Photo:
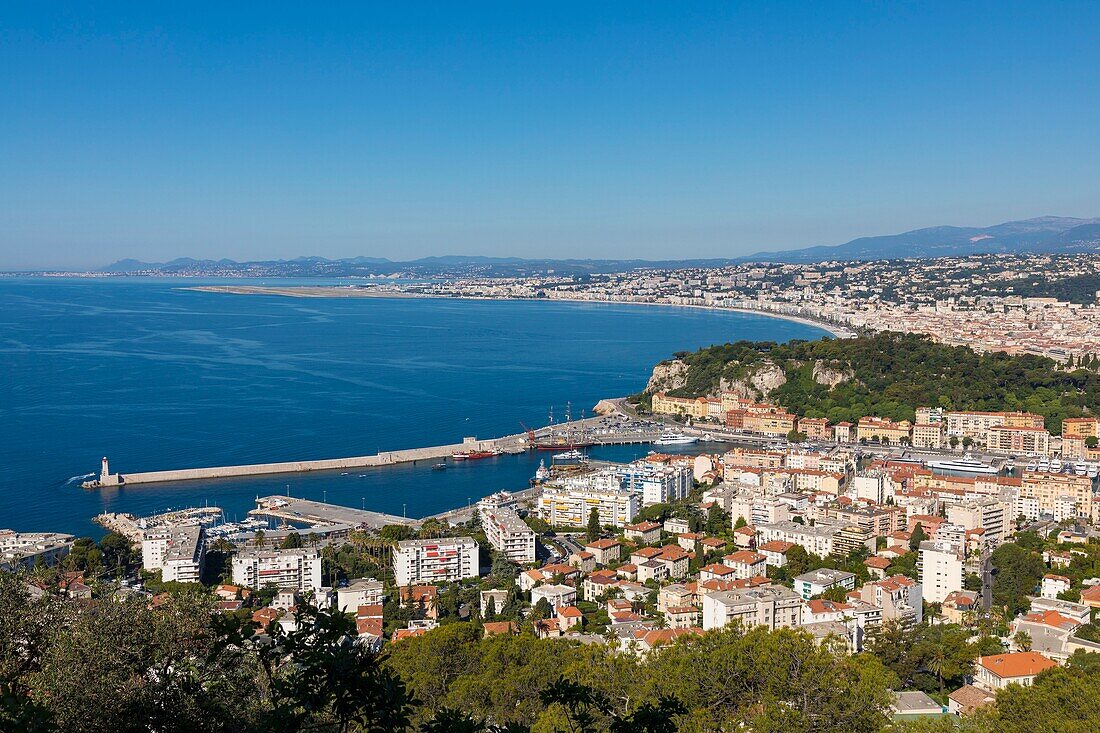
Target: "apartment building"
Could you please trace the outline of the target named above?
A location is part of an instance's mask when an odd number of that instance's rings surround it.
[[[382,605],[384,596],[382,582],[373,578],[361,578],[353,581],[346,586],[337,589],[337,606],[341,612],[349,613],[355,613],[360,606]]]
[[[965,552],[963,547],[951,542],[940,540],[921,542],[919,549],[918,570],[924,598],[931,603],[941,603],[952,593],[963,589],[963,567]]]
[[[687,496],[693,488],[693,469],[685,464],[660,463],[646,460],[641,460],[613,469],[621,489],[635,493],[641,497],[642,505],[646,506],[680,500]]]
[[[832,432],[826,418],[800,418],[797,423],[798,431],[806,435],[807,439],[811,441],[824,441],[832,439]]]
[[[836,529],[830,526],[809,526],[790,521],[756,525],[756,539],[758,544],[777,541],[800,545],[808,552],[824,557],[833,554]]]
[[[1044,418],[1040,415],[1024,412],[951,411],[946,414],[947,428],[947,435],[961,438],[969,437],[985,444],[987,440],[987,434],[991,428],[1004,426],[1011,427],[1044,428]]]
[[[483,507],[479,507],[480,520],[488,542],[496,550],[504,554],[508,559],[521,564],[534,562],[536,558],[535,533],[520,517],[517,512],[509,508],[497,508]]]
[[[802,599],[806,600],[838,587],[847,590],[855,590],[856,576],[849,572],[825,568],[821,568],[798,576],[793,579],[794,589]]]
[[[901,444],[911,439],[911,423],[906,420],[896,422],[889,419],[870,416],[865,416],[860,418],[856,426],[856,441],[879,442],[890,444]]]
[[[912,445],[917,448],[930,449],[940,449],[944,447],[945,441],[945,425],[943,422],[929,423],[923,423],[919,421],[913,425],[912,432]]]
[[[860,600],[882,611],[877,617],[883,621],[896,621],[907,623],[920,624],[923,618],[923,589],[921,584],[903,575],[895,575],[864,584],[859,590]]]
[[[738,497],[731,501],[729,511],[732,523],[736,523],[739,518],[743,518],[748,523],[755,526],[756,524],[782,522],[790,519],[790,505],[781,501],[759,497]]]
[[[394,565],[395,585],[406,586],[423,583],[455,582],[479,576],[479,557],[477,542],[469,537],[449,537],[451,538],[405,540],[398,543],[394,553]]]
[[[1094,417],[1084,417],[1080,418],[1065,418],[1062,422],[1062,438],[1073,438],[1086,439],[1090,437],[1100,437],[1100,418]]]
[[[142,560],[144,570],[161,570],[163,582],[180,582],[199,583],[205,560],[205,536],[203,528],[197,525],[158,528],[145,533],[142,542]]]
[[[608,488],[561,485],[544,485],[538,505],[538,515],[553,526],[583,527],[587,525],[590,512],[593,508],[597,509],[601,525],[619,527],[632,523],[639,509],[640,497],[635,493],[617,488]]]
[[[1031,685],[1040,672],[1058,666],[1057,663],[1036,652],[1028,651],[978,657],[974,679],[974,685],[990,692],[996,692],[1010,684]]]
[[[989,498],[956,504],[948,505],[946,509],[948,521],[967,530],[983,529],[985,541],[993,548],[1005,541],[1011,531],[1013,518],[1011,505],[996,499]]]
[[[232,579],[235,584],[257,589],[270,585],[283,589],[294,589],[303,593],[308,592],[320,593],[322,588],[322,563],[319,550],[315,548],[296,548],[294,549],[266,550],[260,549],[243,550],[234,556],[232,562]]]
[[[0,530],[0,570],[13,571],[22,568],[31,569],[40,561],[48,566],[54,565],[69,552],[75,539],[72,535],[56,533],[21,533],[8,529]]]
[[[743,418],[743,429],[748,432],[774,437],[785,437],[796,427],[797,417],[792,414],[780,411],[762,413],[746,413]]]
[[[1046,456],[1051,454],[1051,436],[1044,428],[1024,427],[1016,427],[1005,425],[991,427],[986,434],[986,446],[988,450],[1001,453],[1022,454],[1032,454]]]
[[[766,576],[767,557],[759,553],[747,550],[742,550],[725,556],[721,563],[734,571],[734,577],[738,579],[747,579],[759,576]]]
[[[703,595],[702,625],[704,630],[721,628],[732,623],[739,623],[744,628],[763,626],[770,629],[799,627],[801,618],[801,599],[797,594],[783,586],[764,585],[751,588],[714,592]]]
[[[1034,500],[1033,504],[1037,507],[1039,514],[1065,514],[1067,505],[1073,505],[1076,517],[1090,518],[1093,510],[1092,480],[1086,476],[1024,471],[1018,496],[1026,507],[1028,500]],[[1030,518],[1030,514],[1023,512]]]
[[[705,419],[708,415],[708,401],[705,397],[692,398],[672,397],[663,392],[658,392],[652,396],[651,410],[655,414],[663,414],[677,416],[688,416],[698,419]]]

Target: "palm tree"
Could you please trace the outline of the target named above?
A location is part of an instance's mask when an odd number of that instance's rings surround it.
[[[933,649],[927,662],[928,670],[937,676],[939,683],[941,696],[944,690],[944,681],[943,672],[947,663],[947,655],[943,645],[938,645]]]
[[[259,548],[263,548],[265,545],[265,535],[264,530],[260,529],[254,533],[254,545]]]

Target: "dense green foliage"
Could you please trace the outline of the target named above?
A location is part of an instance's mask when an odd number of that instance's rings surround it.
[[[919,335],[886,332],[852,339],[824,339],[816,341],[794,341],[784,344],[742,341],[675,355],[689,365],[685,386],[670,393],[679,396],[696,396],[716,393],[722,380],[729,382],[746,379],[770,364],[781,370],[788,381],[771,392],[767,398],[802,416],[828,418],[831,422],[854,421],[865,415],[914,420],[916,407],[923,406],[979,410],[1026,410],[1045,416],[1047,429],[1058,433],[1063,418],[1096,413],[1100,407],[1100,374],[1090,370],[1064,371],[1051,359],[1031,355],[1011,356],[1004,353],[979,354],[966,347],[946,346]],[[814,365],[852,375],[831,388],[814,380]]]
[[[526,625],[519,635],[482,637],[477,624],[451,624],[389,647],[381,656],[351,640],[355,625],[343,614],[300,607],[297,630],[285,632],[276,623],[259,636],[236,616],[214,614],[211,598],[181,592],[154,608],[142,599],[108,598],[83,603],[50,594],[33,601],[19,576],[0,574],[0,730],[91,733],[323,731],[545,733],[556,731],[613,731],[617,733],[716,733],[733,730],[815,732],[914,730],[950,730],[933,723],[920,728],[890,723],[891,689],[903,681],[930,691],[959,684],[973,656],[994,650],[987,640],[968,641],[964,632],[952,626],[889,627],[873,641],[876,654],[847,655],[828,642],[820,646],[803,632],[730,629],[687,638],[642,658],[564,639],[537,639]],[[1097,730],[1100,712],[1100,655],[1077,654],[1066,668],[1044,672],[1030,688],[1012,687],[999,694],[996,707],[963,724],[972,733]]]
[[[1046,570],[1045,566],[1040,556],[1013,543],[1007,543],[998,547],[991,555],[991,561],[994,569],[993,586],[993,602],[997,607],[1007,609],[1006,618],[1027,610],[1031,605],[1026,596],[1033,595]]]
[[[1000,285],[1005,292],[1024,297],[1046,297],[1086,305],[1096,304],[1096,294],[1100,289],[1100,275],[1089,273],[1058,279],[1044,277],[1025,279],[1009,280]]]

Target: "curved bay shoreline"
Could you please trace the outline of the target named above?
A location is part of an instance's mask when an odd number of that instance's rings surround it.
[[[205,285],[180,288],[184,290],[239,295],[269,295],[302,298],[375,298],[510,301],[518,302],[525,301],[537,302],[542,301],[560,303],[657,306],[675,308],[689,308],[719,312],[743,313],[785,320],[822,329],[837,338],[853,338],[856,334],[849,329],[821,320],[761,309],[625,300],[605,300],[562,298],[546,299],[463,295],[456,296],[396,291],[382,291],[340,286],[293,286]]]

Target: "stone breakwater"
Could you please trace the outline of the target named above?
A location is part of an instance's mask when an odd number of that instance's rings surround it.
[[[454,453],[465,450],[489,450],[498,449],[505,452],[519,452],[524,450],[525,437],[516,435],[492,440],[479,440],[469,437],[463,443],[383,452],[365,456],[341,458],[210,467],[131,473],[117,473],[86,484],[90,488],[97,488],[101,486],[130,485],[255,476],[376,467],[427,460],[436,460],[448,458]]]

